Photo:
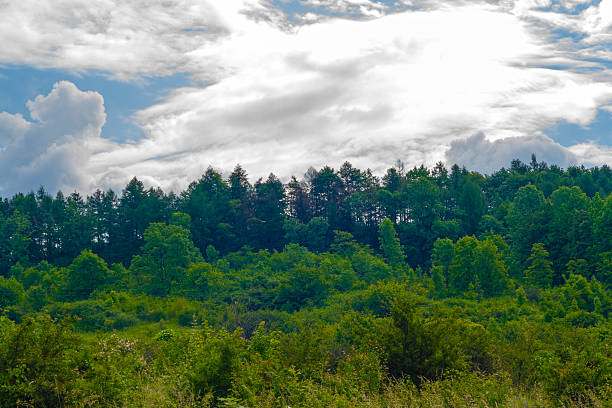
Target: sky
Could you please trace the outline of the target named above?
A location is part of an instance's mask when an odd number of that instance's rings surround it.
[[[300,178],[309,167],[339,166],[346,161],[381,175],[399,159],[409,166],[455,163],[488,174],[508,165],[515,157],[528,162],[533,152],[540,161],[561,166],[612,164],[612,0],[130,0],[0,0],[0,197],[45,187],[49,191],[90,193],[98,188],[120,191],[134,175],[148,185],[179,192],[211,166],[226,175],[239,163],[254,180],[273,172],[284,181],[293,175]]]

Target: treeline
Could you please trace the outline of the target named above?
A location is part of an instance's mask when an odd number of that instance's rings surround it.
[[[196,248],[205,253],[209,244],[223,255],[243,248],[280,250],[288,243],[297,243],[317,252],[329,249],[336,231],[348,232],[361,244],[378,248],[378,226],[385,217],[394,223],[408,263],[411,267],[428,269],[436,239],[456,240],[464,236],[494,234],[504,237],[511,247],[510,276],[521,274],[534,244],[541,243],[550,254],[553,269],[552,284],[560,284],[571,260],[586,260],[584,275],[606,281],[606,270],[611,262],[610,223],[612,211],[608,197],[612,189],[612,172],[608,166],[590,168],[572,167],[567,170],[537,162],[534,157],[530,166],[514,160],[511,167],[486,176],[454,166],[448,171],[441,163],[431,170],[421,167],[405,171],[401,166],[389,169],[382,179],[345,163],[338,171],[328,167],[309,171],[302,180],[294,179],[284,186],[274,174],[251,185],[244,170],[238,165],[226,181],[211,168],[183,192],[166,194],[160,189],[145,189],[142,182],[133,178],[118,196],[114,191],[97,191],[87,198],[74,193],[66,197],[60,191],[54,198],[41,188],[37,193],[20,194],[0,202],[0,275],[6,276],[13,264],[32,265],[43,261],[66,267],[84,249],[89,249],[110,263],[121,263],[126,267],[143,244],[145,231],[151,222],[169,223],[174,213],[186,213],[191,219],[186,227]]]

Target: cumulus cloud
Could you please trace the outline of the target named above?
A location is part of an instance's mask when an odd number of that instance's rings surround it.
[[[27,103],[32,121],[27,120],[18,114],[0,113],[0,172],[3,176],[0,182],[0,195],[8,196],[17,192],[26,192],[41,185],[53,192],[62,189],[69,191],[75,189],[88,190],[92,181],[87,172],[88,161],[92,153],[106,143],[100,139],[100,132],[106,118],[103,97],[95,92],[82,92],[69,82],[64,81],[56,84],[48,95],[40,95]]]
[[[121,79],[185,71],[205,85],[180,88],[134,116],[148,136],[138,142],[113,145],[96,138],[99,148],[88,147],[85,173],[96,184],[118,188],[133,176],[166,188],[181,189],[211,164],[224,171],[240,162],[255,178],[273,171],[282,176],[301,174],[310,166],[339,165],[346,160],[381,172],[398,158],[412,165],[431,165],[445,157],[479,165],[469,154],[470,146],[489,150],[506,166],[524,143],[528,157],[535,147],[552,149],[548,161],[564,165],[587,157],[559,146],[538,132],[560,120],[584,126],[590,123],[603,106],[611,106],[612,81],[605,64],[585,57],[606,54],[610,0],[602,0],[571,16],[554,7],[562,3],[545,0],[511,0],[498,2],[421,0],[390,2],[367,0],[301,1],[310,8],[302,20],[290,18],[270,0],[193,1],[187,0],[140,2],[64,0],[34,7],[32,0],[0,4],[0,38],[7,47],[0,48],[0,61],[83,70],[96,69]],[[16,116],[0,116],[0,125],[11,122],[11,132],[29,134],[42,125]],[[560,29],[584,34],[583,40],[557,39],[553,34]],[[574,10],[581,0],[565,0],[562,6]],[[34,104],[32,116],[52,117]],[[488,139],[472,137],[482,131]],[[78,122],[72,115],[62,122]],[[345,18],[322,14],[346,14]]]
[[[232,74],[208,87],[179,89],[164,101],[138,113],[137,118],[149,137],[143,141],[96,157],[92,163],[112,164],[115,175],[147,174],[162,185],[195,177],[209,164],[228,170],[238,161],[255,176],[262,176],[273,170],[282,175],[301,174],[311,165],[339,165],[345,160],[381,171],[399,158],[411,164],[432,164],[441,159],[451,142],[484,131],[492,140],[531,135],[559,120],[585,125],[594,118],[600,106],[612,99],[612,86],[582,74],[526,64],[532,55],[543,56],[550,52],[511,14],[501,13],[489,6],[467,6],[423,12],[398,13],[369,21],[353,21],[338,19],[303,27],[296,33],[282,32],[269,25],[246,25],[215,51],[221,66],[232,67]]]
[[[592,165],[602,165],[607,164],[609,167],[612,163],[612,147],[599,145],[597,143],[590,141],[591,142],[580,143],[569,147],[569,150],[578,157],[579,157],[581,162]]]
[[[579,160],[578,156],[566,148],[555,142],[544,134],[538,134],[526,137],[511,137],[490,142],[482,132],[465,139],[452,142],[450,148],[446,153],[447,162],[464,166],[468,169],[490,174],[504,167],[508,168],[512,160],[518,159],[526,163],[530,162],[532,153],[536,155],[538,161],[566,167],[578,164]]]

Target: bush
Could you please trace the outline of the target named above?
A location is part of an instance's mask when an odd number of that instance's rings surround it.
[[[30,406],[39,407],[57,407],[70,406],[76,396],[73,391],[79,377],[75,352],[78,348],[78,339],[71,331],[67,320],[58,324],[47,315],[36,318],[26,317],[22,324],[15,324],[0,316],[0,407]]]
[[[442,318],[435,316],[427,318],[423,317],[416,301],[403,296],[396,299],[394,303],[389,324],[382,336],[382,346],[384,350],[390,375],[396,378],[409,377],[414,383],[419,383],[424,379],[440,379],[448,372],[465,370],[467,366],[467,357],[461,350],[459,341],[455,336],[460,330],[457,320],[450,318]]]

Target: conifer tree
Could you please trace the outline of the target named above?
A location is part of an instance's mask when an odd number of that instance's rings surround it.
[[[535,243],[532,247],[531,254],[527,261],[528,267],[525,271],[525,280],[532,285],[547,288],[551,286],[553,274],[552,263],[548,258],[549,254],[542,243]]]

